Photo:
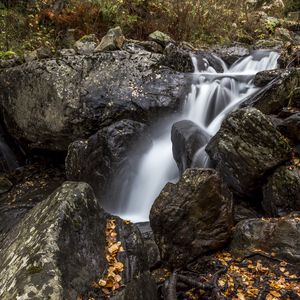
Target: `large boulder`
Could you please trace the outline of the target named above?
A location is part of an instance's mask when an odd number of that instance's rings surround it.
[[[186,78],[172,70],[159,68],[162,55],[139,50],[138,52],[130,53],[123,51],[100,53],[89,56],[74,55],[40,61],[36,61],[12,68],[2,70],[0,74],[0,98],[1,116],[10,134],[18,140],[34,148],[65,151],[70,143],[78,139],[88,137],[102,127],[107,126],[119,120],[127,118],[138,121],[150,122],[160,114],[176,111],[180,106],[182,97],[186,90]]]
[[[151,145],[151,140],[146,131],[146,126],[141,123],[129,120],[122,120],[100,130],[95,134],[86,140],[79,140],[70,144],[66,161],[66,173],[68,180],[79,181],[83,181],[89,183],[93,188],[96,194],[100,196],[102,200],[112,178],[119,177],[118,172],[121,172],[123,166],[131,166],[131,160],[142,154],[145,149]],[[138,139],[143,139],[143,143],[144,147],[136,147],[135,152],[130,156],[128,155],[134,143],[138,143]],[[127,167],[127,177],[130,177]],[[109,194],[111,198],[112,193]]]
[[[296,166],[290,165],[282,166],[275,170],[273,174],[269,176],[267,182],[263,188],[263,199],[262,204],[264,209],[268,216],[274,216],[272,217],[281,216],[290,213],[294,211],[300,211],[300,169]]]
[[[230,237],[233,224],[233,211],[232,196],[229,190],[223,183],[217,172],[212,169],[188,169],[184,173],[180,180],[177,184],[168,183],[155,201],[151,209],[150,216],[150,222],[156,242],[160,250],[161,258],[171,265],[177,267],[210,251],[215,250],[225,245]]]
[[[300,69],[287,69],[265,87],[253,96],[251,96],[243,102],[242,106],[250,106],[254,107],[258,109],[262,112],[266,114],[277,114],[284,107],[288,105],[290,92],[295,88],[300,86]]]
[[[277,219],[278,218],[270,219],[251,219],[240,222],[236,225],[232,241],[230,247],[233,254],[242,257],[248,255],[254,252],[262,251],[290,261],[299,264],[300,262],[300,221],[299,214],[295,216],[289,216]]]
[[[260,185],[266,173],[290,158],[292,150],[285,138],[275,129],[269,119],[262,113],[258,110],[253,108],[243,108],[232,113],[225,119],[219,131],[210,141],[206,149],[211,158],[217,163],[217,168],[231,188],[240,195],[251,195]]]
[[[144,254],[144,247],[139,230],[133,224],[129,224],[104,212],[97,202],[92,190],[86,183],[65,183],[45,200],[32,209],[13,231],[8,235],[0,252],[1,257],[0,266],[1,283],[0,288],[0,298],[4,300],[17,299],[77,299],[89,293],[92,284],[105,276],[108,266],[108,262],[105,255],[106,251],[108,221],[114,219],[117,239],[125,250],[116,253],[118,260],[124,264],[124,270],[121,274],[121,283],[126,286],[114,299],[156,299],[156,289],[152,282],[148,269],[147,259]],[[120,244],[116,244],[115,251],[119,248]],[[98,297],[102,299],[106,297]]]
[[[183,120],[173,124],[171,132],[172,147],[173,155],[175,161],[181,174],[188,168],[192,167],[193,159],[197,151],[202,147],[208,143],[210,136],[195,123],[191,121],[187,120]]]
[[[197,50],[187,49],[176,45],[171,43],[166,46],[164,52],[164,56],[161,63],[177,71],[182,72],[189,72],[191,73],[195,71],[195,67],[200,71],[204,71],[211,67],[220,73],[224,71],[223,67],[219,59],[217,59],[214,55],[207,51],[201,50]],[[194,64],[192,58],[192,57],[196,58]]]

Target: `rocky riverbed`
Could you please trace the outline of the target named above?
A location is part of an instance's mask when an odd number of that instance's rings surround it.
[[[123,191],[111,190],[112,182],[121,175],[124,165],[131,166],[134,160],[138,160],[153,141],[152,124],[180,111],[189,92],[194,65],[190,54],[196,57],[199,71],[206,69],[206,63],[222,73],[223,67],[216,54],[231,64],[253,50],[240,45],[210,50],[196,49],[185,43],[178,44],[161,32],[152,33],[149,41],[125,40],[119,27],[110,31],[98,45],[92,37],[79,41],[70,49],[63,49],[54,56],[38,50],[23,61],[15,58],[0,65],[0,94],[1,124],[4,129],[3,141],[14,155],[16,166],[13,171],[4,164],[0,181],[0,300],[21,299],[131,299],[300,299],[300,72],[299,49],[296,45],[290,46],[288,58],[284,47],[277,49],[281,54],[281,69],[259,72],[254,81],[261,91],[245,100],[241,107],[227,116],[218,132],[208,143],[206,150],[212,162],[210,168],[191,168],[192,158],[202,140],[208,141],[196,124],[189,121],[177,122],[172,129],[173,154],[181,175],[179,182],[167,184],[153,204],[150,215],[150,224],[135,224],[108,213],[101,207],[113,200],[112,195]],[[135,147],[141,141],[145,148]]]

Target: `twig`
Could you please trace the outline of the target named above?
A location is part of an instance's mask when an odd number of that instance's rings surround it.
[[[177,273],[178,272],[174,271],[171,276],[169,280],[169,283],[167,289],[167,293],[166,300],[177,300],[176,290],[177,278]]]
[[[213,288],[214,287],[210,284],[202,283],[198,281],[183,275],[178,274],[178,281],[180,281],[194,287],[199,288],[203,290],[212,290]]]

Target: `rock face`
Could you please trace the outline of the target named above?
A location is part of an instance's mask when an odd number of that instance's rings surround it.
[[[129,120],[123,120],[100,130],[94,135],[87,140],[82,140],[76,141],[70,144],[66,161],[66,173],[69,180],[88,182],[93,188],[96,194],[102,197],[112,178],[118,177],[118,172],[126,165],[130,165],[130,158],[127,153],[131,150],[133,144],[137,145],[138,140],[143,138],[143,144],[149,148],[151,144],[151,140],[145,131],[146,127],[144,124]],[[144,148],[136,147],[142,153],[134,153],[137,155],[143,153]]]
[[[277,69],[273,69],[275,70],[269,70],[258,72],[255,76],[254,80],[254,84],[258,87],[263,87],[282,74],[286,70]]]
[[[94,34],[92,34],[84,36],[74,44],[74,47],[77,53],[81,55],[91,55],[97,46],[98,42],[99,42],[97,38]]]
[[[100,43],[96,48],[94,51],[96,52],[109,51],[121,49],[125,40],[125,38],[122,32],[122,30],[118,25],[118,27],[110,29],[107,33],[102,39]]]
[[[171,68],[180,72],[190,72],[190,73],[194,72],[194,65],[192,61],[191,55],[197,58],[197,67],[199,71],[203,71],[208,68],[208,64],[212,67],[218,72],[224,72],[223,68],[219,60],[214,56],[210,53],[205,51],[200,50],[194,51],[189,50],[179,47],[172,43],[169,43],[166,47],[164,51],[164,57],[161,63]]]
[[[291,216],[277,219],[250,219],[239,223],[235,228],[235,230],[230,248],[235,255],[242,257],[256,251],[260,250],[271,254],[272,253],[279,257],[298,264],[300,263],[300,218],[296,215],[295,217]]]
[[[150,222],[156,242],[160,250],[161,258],[173,266],[178,266],[212,250],[215,250],[223,246],[229,239],[233,222],[232,211],[232,195],[215,170],[211,169],[187,169],[177,184],[168,183],[153,204],[150,215]]]
[[[296,113],[285,119],[282,123],[278,125],[277,129],[285,136],[286,136],[292,140],[293,142],[297,144],[300,143],[300,113]]]
[[[295,88],[292,92],[290,96],[289,106],[291,107],[295,107],[300,109],[300,87],[296,87],[298,88]]]
[[[187,168],[191,168],[194,156],[198,150],[208,142],[209,137],[198,125],[191,121],[187,120],[183,120],[175,123],[172,127],[171,135],[173,155],[181,175]]]
[[[149,35],[149,39],[152,41],[156,42],[162,46],[165,47],[170,43],[174,43],[174,41],[171,37],[166,34],[162,32],[157,30]]]
[[[273,217],[285,215],[294,211],[300,211],[300,169],[295,166],[282,166],[277,169],[268,179],[267,183],[263,186],[263,200],[262,204],[264,209],[268,216],[273,216]]]
[[[243,106],[252,106],[258,109],[262,112],[266,114],[277,114],[284,107],[288,105],[289,99],[290,91],[299,86],[300,86],[300,69],[289,69],[284,72],[271,83],[264,88],[254,96],[252,96],[243,102]]]
[[[18,140],[33,148],[65,151],[70,143],[80,138],[86,138],[95,133],[100,128],[122,119],[150,122],[160,114],[176,111],[180,107],[182,96],[186,91],[186,77],[169,69],[159,69],[162,55],[139,50],[135,53],[129,53],[125,51],[118,51],[95,54],[91,56],[66,56],[55,59],[36,61],[0,71],[0,97],[1,117],[4,121],[10,134]]]
[[[0,297],[4,300],[20,298],[25,299],[73,299],[87,292],[94,281],[101,278],[106,271],[107,265],[104,253],[106,244],[105,235],[106,223],[112,216],[108,215],[100,208],[91,188],[87,184],[66,182],[44,201],[31,210],[16,228],[8,235],[0,252],[1,256],[0,269],[1,278]],[[122,244],[125,252],[120,253],[119,260],[125,264],[125,270],[122,276],[123,283],[132,290],[124,289],[118,299],[155,299],[155,289],[149,276],[147,261],[144,254],[144,246],[139,232],[135,226],[131,224],[126,225],[121,219],[116,218],[118,239]]]
[[[231,188],[233,188],[238,194],[249,195],[258,188],[257,184],[262,180],[265,173],[280,164],[288,160],[291,155],[291,148],[285,139],[272,125],[268,118],[255,108],[244,108],[230,114],[223,123],[219,131],[210,141],[206,149],[211,158],[217,162],[217,168]]]

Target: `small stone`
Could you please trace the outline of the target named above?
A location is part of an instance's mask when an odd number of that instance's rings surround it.
[[[165,47],[170,43],[174,43],[174,40],[168,35],[162,32],[157,30],[149,35],[149,39],[158,43],[162,46]]]
[[[125,40],[125,37],[122,32],[122,30],[119,26],[109,30],[105,36],[102,39],[99,45],[96,47],[95,52],[110,51],[121,49]]]

